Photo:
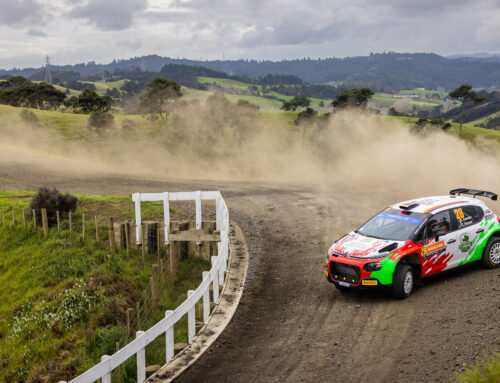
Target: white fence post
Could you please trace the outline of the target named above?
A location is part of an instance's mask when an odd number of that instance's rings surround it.
[[[134,193],[133,197],[135,204],[136,227],[136,242],[139,246],[142,242],[142,228],[141,221],[142,223],[141,212],[141,193]]]
[[[146,378],[146,370],[145,372],[146,367],[145,348],[141,348],[137,353],[137,381],[138,383],[142,383]],[[144,334],[144,331],[137,331],[136,334],[136,338],[138,338]]]
[[[196,333],[195,320],[195,304],[189,309],[188,314],[188,343],[191,344],[194,337]],[[193,295],[195,291],[193,290],[189,290],[187,294],[188,298]]]
[[[201,195],[201,191],[197,191],[196,194],[195,202],[196,214],[196,229],[199,230],[202,228],[202,214]],[[202,243],[198,239],[197,244],[199,245]]]
[[[102,377],[102,383],[111,383],[111,372],[108,373]],[[103,355],[101,358],[101,362],[102,362],[110,358],[110,356],[108,355]]]
[[[172,325],[167,328],[165,333],[166,347],[166,363],[167,363],[173,358],[174,354],[174,329],[173,325]],[[168,309],[165,313],[165,317],[167,317],[171,315],[174,311]]]
[[[222,262],[220,264],[218,271],[218,278],[219,286],[223,286],[224,282],[224,256],[221,254],[218,256],[222,258]]]
[[[164,230],[165,244],[167,245],[169,244],[168,235],[170,228],[170,221],[169,200],[169,192],[164,192],[163,195],[164,215]]]
[[[216,228],[217,230],[221,230],[221,224],[222,214],[221,216],[222,208],[222,204],[221,200],[222,198],[219,191],[216,200]]]
[[[217,269],[213,280],[213,298],[214,302],[217,302],[219,297],[219,291],[218,274]],[[213,256],[211,258],[212,267],[214,265],[217,259],[217,257]]]
[[[203,294],[203,320],[205,324],[208,323],[210,312],[210,302],[209,285],[206,290]],[[204,271],[202,274],[203,281],[204,280],[209,277],[209,272]]]

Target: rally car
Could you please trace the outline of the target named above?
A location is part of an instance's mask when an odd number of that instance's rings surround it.
[[[497,194],[485,191],[462,188],[451,190],[449,196],[439,196],[416,199],[399,203],[389,207],[377,214],[358,229],[345,235],[333,243],[326,256],[325,269],[327,280],[340,289],[386,287],[391,288],[394,297],[402,299],[407,297],[412,293],[416,281],[420,281],[425,277],[472,262],[479,261],[486,267],[493,268],[500,264],[500,218],[491,211],[483,201],[474,197],[481,196],[497,201]],[[471,195],[475,198],[463,196],[463,194]]]

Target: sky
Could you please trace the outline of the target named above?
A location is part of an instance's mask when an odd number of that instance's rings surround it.
[[[500,52],[500,0],[282,0],[29,0],[0,0],[0,68],[4,69],[42,66],[46,55],[50,56],[52,64],[58,65],[88,62],[107,63],[113,60],[152,54],[176,58],[201,59],[247,59],[268,60],[362,56],[380,52],[432,52],[444,55],[460,53]]]

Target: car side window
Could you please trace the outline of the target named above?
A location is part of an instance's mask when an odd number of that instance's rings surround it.
[[[439,213],[438,213],[431,217],[419,235],[418,240],[423,240],[433,238],[437,236],[445,235],[452,230],[451,222],[450,217],[449,211],[444,211]]]
[[[462,229],[472,225],[476,223],[480,222],[484,215],[484,213],[480,207],[476,206],[464,206],[457,208],[453,209],[453,213],[458,225],[458,229]]]

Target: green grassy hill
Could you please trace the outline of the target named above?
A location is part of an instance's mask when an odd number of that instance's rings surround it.
[[[220,87],[221,87],[226,91],[230,91],[232,89],[251,92],[252,87],[254,92],[258,92],[260,94],[251,96],[247,95],[235,95],[227,94],[227,96],[231,101],[236,100],[239,98],[245,99],[261,107],[268,108],[275,108],[279,109],[283,101],[287,101],[292,100],[293,96],[286,95],[273,91],[266,93],[262,92],[264,86],[250,84],[230,79],[225,79],[210,77],[198,77],[198,81],[203,84],[215,84]],[[326,105],[332,101],[330,100],[322,99],[311,97],[311,107],[316,109],[321,108],[319,105],[322,101]],[[263,97],[265,95],[272,96],[280,100],[271,99]]]
[[[108,89],[109,90],[115,88],[119,90],[120,90],[123,85],[125,84],[125,80],[119,80],[117,81],[110,82],[94,81],[81,81],[82,83],[89,84],[93,84],[96,88],[96,92],[102,95],[104,95]]]
[[[418,108],[425,107],[435,107],[443,104],[445,96],[447,98],[447,92],[443,92],[427,90],[412,89],[414,90],[403,90],[399,91],[399,96],[412,95],[419,96],[416,98],[408,98],[411,102],[410,107],[414,107]],[[395,103],[406,98],[403,97],[399,98],[394,96],[392,93],[383,93],[377,92],[368,103],[370,107],[378,109],[388,109],[394,106]],[[433,94],[436,98],[432,98]]]
[[[496,142],[500,143],[500,131],[490,129],[486,129],[471,125],[465,123],[462,128],[462,135],[464,139],[472,142],[473,141],[479,138]],[[416,123],[418,119],[417,118],[403,117],[393,117],[387,116],[384,118],[388,121],[394,120],[395,121],[402,121],[408,124],[412,125]],[[456,136],[460,136],[459,135],[460,124],[456,123],[451,123],[452,127],[447,132]]]

